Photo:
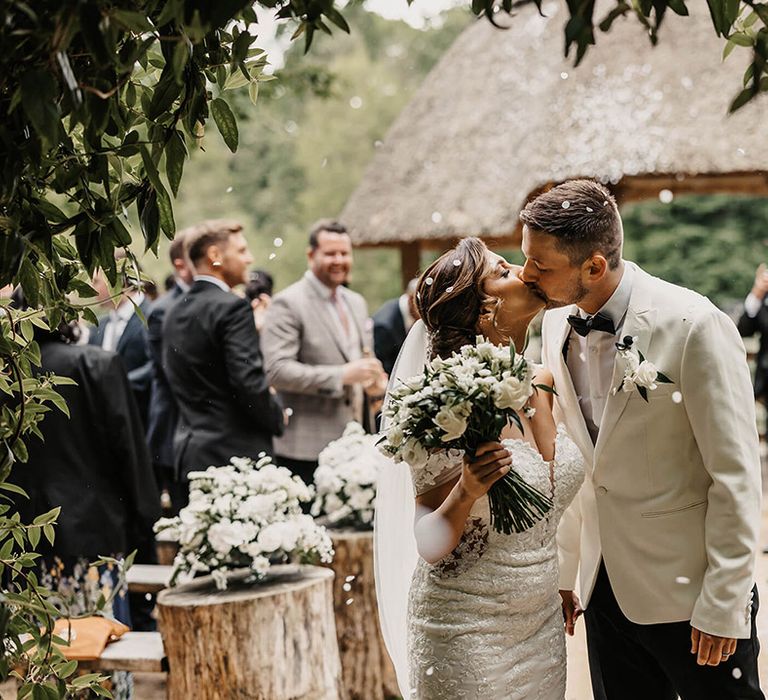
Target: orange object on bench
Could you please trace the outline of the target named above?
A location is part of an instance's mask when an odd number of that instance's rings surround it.
[[[71,638],[68,646],[60,645],[58,647],[67,659],[74,660],[94,660],[99,658],[108,643],[121,637],[125,632],[129,631],[129,627],[117,621],[97,616],[93,616],[71,620],[61,619],[57,620],[54,627],[54,634],[64,639],[70,638],[68,632],[71,628]]]

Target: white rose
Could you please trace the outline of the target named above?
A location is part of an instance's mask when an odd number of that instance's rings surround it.
[[[634,375],[635,383],[650,390],[655,390],[657,387],[656,381],[658,374],[656,367],[650,362],[646,361],[640,363]]]
[[[412,438],[404,443],[402,450],[402,459],[412,467],[417,468],[424,466],[426,463],[428,458],[428,454],[425,448],[416,439]]]
[[[394,423],[390,428],[387,434],[387,439],[390,444],[394,447],[398,447],[402,444],[404,436],[403,431],[399,423]]]
[[[522,381],[512,375],[504,379],[495,385],[493,392],[495,405],[501,409],[507,409],[520,410],[529,398],[532,392],[531,383],[528,381]]]
[[[635,389],[635,385],[632,376],[625,376],[623,380],[622,386],[622,390],[626,393],[630,393]]]
[[[627,364],[627,370],[632,373],[636,372],[640,364],[638,356],[631,352],[627,352],[625,355],[625,359]]]
[[[444,442],[449,442],[462,436],[466,430],[467,426],[467,416],[469,412],[466,404],[460,404],[456,406],[444,406],[436,415],[434,421],[445,433],[440,439]]]

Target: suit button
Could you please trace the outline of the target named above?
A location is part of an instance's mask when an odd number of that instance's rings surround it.
[[[603,486],[599,486],[597,489],[597,493],[600,495],[604,495],[609,491]]]

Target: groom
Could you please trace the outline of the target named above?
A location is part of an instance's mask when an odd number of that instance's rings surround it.
[[[742,343],[732,321],[701,295],[653,277],[622,257],[623,229],[616,203],[606,188],[590,180],[569,181],[537,197],[522,211],[524,266],[521,277],[547,304],[543,327],[543,363],[553,372],[557,393],[556,418],[565,424],[587,461],[587,480],[559,528],[560,576],[566,625],[570,633],[580,606],[573,590],[578,576],[585,615],[593,693],[596,700],[695,700],[764,697],[759,686],[755,619],[758,606],[754,569],[760,520],[760,461],[750,376]]]

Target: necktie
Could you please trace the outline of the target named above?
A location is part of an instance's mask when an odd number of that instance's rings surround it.
[[[576,333],[585,338],[592,330],[604,332],[614,335],[616,332],[613,322],[610,318],[600,313],[598,313],[593,316],[588,316],[585,318],[575,315],[568,316],[567,320]]]
[[[334,290],[331,295],[331,300],[334,305],[345,335],[349,337],[350,333],[349,318],[343,301],[340,297],[337,290]]]

